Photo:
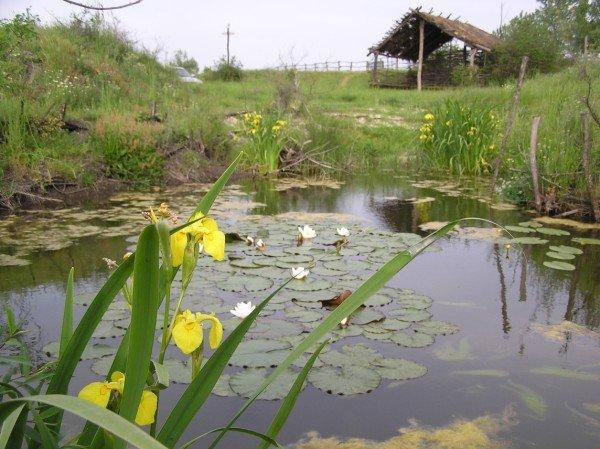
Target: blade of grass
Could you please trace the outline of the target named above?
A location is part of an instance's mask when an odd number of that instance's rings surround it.
[[[0,448],[7,448],[12,447],[21,448],[22,430],[19,438],[17,440],[18,434],[12,430],[17,427],[17,423],[22,412],[25,406],[25,403],[14,408],[2,422],[2,426],[0,429]]]
[[[130,444],[141,449],[166,449],[165,447],[147,434],[140,428],[117,414],[90,402],[74,397],[66,395],[48,394],[50,395],[38,395],[25,397],[3,402],[0,406],[0,416],[5,412],[11,412],[19,407],[24,403],[40,403],[59,408],[68,412],[72,413],[101,427]]]
[[[251,435],[256,437],[262,439],[267,446],[273,445],[281,449],[284,449],[277,441],[270,437],[266,435],[256,431],[248,429],[242,428],[233,427],[228,430],[231,431]],[[214,433],[222,431],[225,428],[217,428],[210,431],[204,433],[198,436],[181,446],[179,449],[188,449],[197,442],[204,437]]]
[[[299,394],[302,390],[303,385],[318,356],[326,345],[329,343],[329,339],[323,342],[311,356],[299,374],[272,421],[265,435],[274,439],[282,428],[287,420],[295,405]],[[265,439],[258,447],[258,449],[267,449],[271,444]]]
[[[329,333],[344,318],[348,316],[364,303],[367,299],[378,291],[402,269],[429,246],[450,232],[458,224],[465,221],[480,221],[492,223],[488,220],[476,218],[468,218],[451,222],[423,239],[407,250],[400,253],[390,260],[366,281],[351,295],[343,302],[326,318],[303,340],[299,343],[279,366],[275,369],[270,374],[230,421],[225,429],[217,436],[208,449],[214,449],[229,429],[262,392],[303,353]]]
[[[186,389],[174,407],[159,433],[157,439],[169,447],[174,447],[184,431],[210,394],[232,355],[255,319],[272,298],[292,280],[290,279],[274,291],[264,300],[245,318],[221,344],[207,361],[195,378]]]
[[[69,272],[66,289],[65,301],[63,315],[60,338],[59,352],[59,356],[64,353],[70,338],[73,332],[73,316],[74,284],[74,267],[72,267]]]
[[[133,273],[133,286],[131,323],[129,327],[129,339],[124,388],[119,410],[119,415],[126,419],[133,421],[136,415],[143,389],[146,384],[153,347],[159,297],[159,238],[156,226],[148,225],[141,233],[138,242]],[[125,448],[125,440],[115,441],[114,449]]]
[[[35,425],[39,435],[41,444],[44,449],[57,449],[57,443],[55,438],[50,431],[45,423],[36,410],[32,410],[32,414],[34,419]]]

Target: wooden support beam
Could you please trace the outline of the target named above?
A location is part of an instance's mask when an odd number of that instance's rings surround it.
[[[378,63],[379,53],[376,51],[374,54],[373,70],[372,75],[372,84],[374,85],[378,85],[378,72],[377,74],[378,68]]]
[[[419,49],[418,66],[417,81],[417,85],[418,91],[422,91],[422,77],[423,67],[424,51],[425,29],[425,21],[421,18],[419,25]]]
[[[475,67],[475,60],[478,49],[476,48],[472,48],[470,49],[469,60],[469,65],[471,68]]]

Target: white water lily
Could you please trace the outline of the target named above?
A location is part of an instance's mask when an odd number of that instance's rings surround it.
[[[251,236],[249,235],[245,237],[245,240],[248,245],[250,245],[254,244],[254,238]]]
[[[234,309],[229,311],[231,314],[242,319],[246,318],[246,317],[257,307],[252,305],[251,301],[246,302],[241,302],[237,303]]]
[[[337,228],[337,234],[340,236],[345,237],[349,237],[350,233],[350,231],[345,227],[341,227],[343,228]]]
[[[295,279],[302,279],[307,277],[309,273],[309,270],[303,267],[292,267],[291,269],[292,277]]]
[[[256,240],[255,245],[257,249],[265,249],[266,247],[266,245],[263,240],[259,238],[260,239]]]
[[[348,322],[348,317],[346,317],[342,319],[339,324],[340,324],[341,327],[346,327]]]
[[[312,227],[308,225],[305,225],[301,227],[298,227],[298,230],[303,239],[311,239],[317,236],[316,232]]]

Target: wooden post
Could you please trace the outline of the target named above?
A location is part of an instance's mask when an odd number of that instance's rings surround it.
[[[500,167],[507,151],[508,141],[513,129],[517,115],[522,87],[524,82],[526,70],[529,58],[525,55],[522,60],[518,81],[514,92],[512,109],[508,118],[497,157],[494,162],[494,168],[493,175],[490,187],[490,201],[493,201],[495,187]]]
[[[353,63],[352,61],[350,62],[349,71],[352,72],[353,68]]]
[[[600,206],[595,196],[595,187],[592,173],[590,169],[590,151],[592,146],[590,128],[590,116],[589,112],[584,112],[582,115],[583,139],[582,162],[586,184],[591,205],[593,217],[596,222],[600,222]]]
[[[535,208],[538,213],[541,213],[542,207],[542,195],[540,191],[539,179],[539,175],[537,161],[538,134],[541,117],[535,116],[533,120],[531,131],[529,157],[530,169],[532,177],[533,190],[534,196]]]
[[[374,52],[373,72],[372,77],[372,81],[373,85],[378,85],[378,59],[379,55],[378,52]]]
[[[417,85],[418,91],[422,91],[422,76],[423,68],[424,50],[425,28],[425,21],[421,18],[419,25],[419,49],[418,62]]]
[[[341,71],[341,61],[338,61],[338,71]]]
[[[328,71],[328,63],[326,60],[325,65],[325,71]]]
[[[477,50],[477,48],[472,48],[470,49],[469,60],[469,65],[472,69],[475,65],[475,61]]]

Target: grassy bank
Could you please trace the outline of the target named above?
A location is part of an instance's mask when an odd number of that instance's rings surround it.
[[[172,70],[160,64],[152,53],[139,50],[120,31],[97,19],[39,28],[24,18],[2,25],[1,39],[13,49],[3,54],[1,64],[3,78],[0,86],[1,196],[8,199],[14,192],[35,190],[54,183],[92,185],[105,177],[118,179],[128,184],[143,185],[200,178],[216,160],[227,161],[242,148],[252,153],[253,136],[244,133],[242,114],[250,112],[262,113],[269,124],[280,118],[287,123],[282,147],[290,148],[300,162],[293,167],[302,171],[360,171],[374,166],[409,163],[425,171],[445,169],[425,164],[418,134],[424,115],[451,100],[468,109],[486,108],[493,111],[499,121],[496,132],[488,139],[497,149],[513,93],[513,85],[420,92],[370,88],[367,73],[287,73],[268,71],[246,71],[240,82],[205,81],[202,85],[179,82]],[[582,137],[579,100],[587,89],[576,68],[567,68],[560,73],[528,79],[523,90],[519,117],[509,143],[509,158],[503,166],[501,187],[512,200],[531,200],[530,181],[526,159],[532,117],[542,115],[539,162],[545,188],[563,202],[586,197],[581,168]],[[593,82],[592,92],[600,92],[599,67],[593,64],[589,69]],[[592,150],[592,172],[600,174],[600,160],[596,144]],[[303,155],[309,154],[322,165],[301,162]],[[599,141],[598,127],[592,124],[593,141]],[[77,124],[86,129],[73,132],[65,129]],[[483,164],[482,176],[489,172],[490,159]],[[252,168],[257,160],[247,159],[246,168]]]

